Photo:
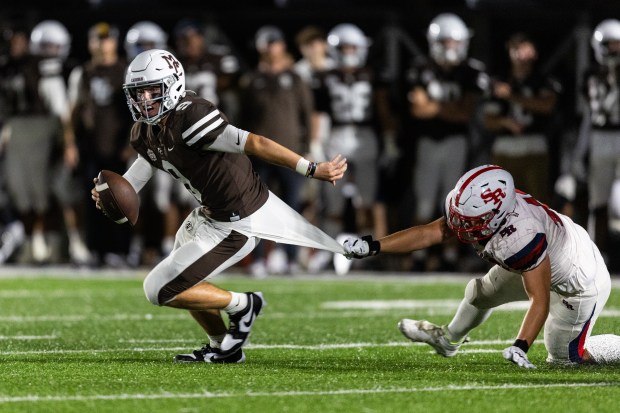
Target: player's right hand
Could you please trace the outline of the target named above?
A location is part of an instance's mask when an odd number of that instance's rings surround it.
[[[362,258],[375,255],[379,252],[380,248],[379,242],[372,239],[372,236],[368,235],[361,238],[357,237],[348,237],[343,243],[343,247],[345,251],[345,257],[350,258]]]
[[[520,367],[532,369],[537,367],[532,363],[529,360],[526,353],[520,348],[515,346],[511,346],[503,350],[503,357],[508,360],[514,363]]]
[[[314,179],[317,179],[330,182],[334,185],[336,184],[336,181],[342,179],[347,168],[347,159],[341,156],[342,155],[338,155],[328,162],[321,162],[317,164],[317,168],[313,176]]]

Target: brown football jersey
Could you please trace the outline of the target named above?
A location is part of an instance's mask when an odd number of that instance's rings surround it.
[[[161,127],[140,123],[138,133],[133,132],[131,143],[138,153],[157,168],[168,172],[176,179],[181,181],[184,185],[208,211],[209,216],[218,221],[235,221],[246,217],[260,208],[268,199],[268,189],[253,169],[250,159],[244,154],[210,151],[209,146],[228,125],[226,118],[211,102],[188,93],[167,117],[165,126]]]

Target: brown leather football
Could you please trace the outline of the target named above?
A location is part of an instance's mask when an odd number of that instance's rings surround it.
[[[95,188],[99,194],[101,207],[104,214],[116,223],[121,224],[128,222],[132,225],[136,223],[138,218],[140,205],[140,198],[128,181],[120,175],[110,170],[102,170],[97,177],[98,181]]]

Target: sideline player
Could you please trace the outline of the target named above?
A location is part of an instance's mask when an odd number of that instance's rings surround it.
[[[485,321],[495,307],[510,302],[529,299],[530,305],[513,345],[503,350],[503,357],[522,367],[529,368],[536,367],[528,360],[527,352],[544,325],[544,341],[548,353],[547,362],[554,363],[616,362],[620,360],[620,336],[610,335],[589,336],[610,294],[611,284],[609,273],[599,251],[584,229],[565,216],[556,212],[527,194],[515,189],[513,179],[509,172],[495,165],[485,165],[470,170],[461,177],[445,200],[445,216],[425,225],[415,226],[377,240],[370,237],[350,238],[344,241],[344,249],[350,257],[360,258],[379,253],[405,253],[441,243],[455,236],[462,242],[471,244],[481,258],[495,264],[484,277],[471,280],[465,290],[465,296],[451,322],[446,326],[438,326],[427,321],[404,319],[399,322],[400,331],[411,341],[428,343],[441,355],[451,357],[455,355],[470,331]]]
[[[154,48],[139,54],[129,65],[124,86],[130,111],[135,121],[131,134],[131,144],[140,155],[124,176],[138,192],[153,175],[156,169],[165,170],[184,184],[200,203],[189,215],[177,232],[172,252],[150,272],[144,281],[145,294],[151,303],[188,310],[209,337],[209,343],[191,354],[176,355],[175,361],[186,362],[237,363],[246,360],[241,348],[245,343],[255,320],[265,303],[261,292],[240,293],[224,290],[206,281],[248,256],[262,238],[270,240],[344,253],[341,246],[270,192],[252,168],[248,155],[254,155],[266,161],[294,169],[304,176],[334,183],[342,178],[347,166],[346,160],[338,155],[330,162],[314,163],[269,139],[240,129],[228,123],[225,116],[211,103],[186,90],[183,67],[172,53]],[[228,330],[220,314],[222,310],[229,315]],[[99,208],[99,194],[93,188],[92,197]]]

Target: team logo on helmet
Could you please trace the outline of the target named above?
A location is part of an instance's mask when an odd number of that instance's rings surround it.
[[[501,189],[502,188],[498,188],[493,191],[488,189],[481,193],[481,197],[486,204],[493,202],[497,208],[501,208],[502,203],[502,199],[506,198],[506,192]]]

